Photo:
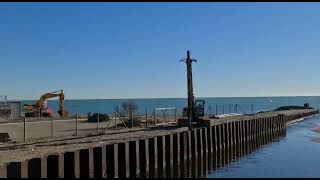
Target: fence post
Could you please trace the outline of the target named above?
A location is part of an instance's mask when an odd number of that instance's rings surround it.
[[[148,127],[148,112],[146,107],[146,115],[145,113],[146,117],[146,127]]]
[[[24,117],[24,142],[26,142],[26,117]]]
[[[216,107],[216,115],[218,115],[217,110],[217,103],[215,107]]]
[[[78,136],[78,114],[76,114],[76,136]]]
[[[153,113],[154,121],[154,125],[156,125],[156,119],[155,116],[156,118],[155,113],[156,113],[154,109],[154,115]]]
[[[117,132],[117,120],[115,116],[115,125],[116,129],[115,129]],[[119,117],[118,116],[118,118],[119,118]]]
[[[251,109],[253,115],[253,104],[251,104]]]
[[[53,122],[53,117],[51,115],[51,136],[53,139],[54,135]]]
[[[40,110],[40,106],[38,110],[39,114],[38,116],[39,118],[39,122],[41,119],[41,114],[42,114]]]
[[[177,124],[177,108],[175,108],[175,121]]]
[[[98,113],[97,118],[97,133],[99,133],[99,125],[100,117],[100,113]]]
[[[134,126],[133,121],[133,110],[131,108],[130,113],[131,118],[130,116],[131,120],[131,128],[133,128],[133,124]]]

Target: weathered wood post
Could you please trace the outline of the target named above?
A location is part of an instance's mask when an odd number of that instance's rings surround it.
[[[101,163],[102,169],[102,178],[107,178],[107,164],[106,160],[107,161],[106,147],[104,144],[102,147],[102,156],[101,154],[102,161],[102,165]]]
[[[251,111],[253,115],[253,104],[251,104]]]
[[[198,140],[197,138],[198,144],[198,152],[200,153],[198,153],[200,157],[201,160],[203,156],[203,132],[202,134],[203,129],[201,128],[196,132],[198,132],[197,136]]]
[[[119,178],[119,173],[118,162],[119,164],[118,159],[118,144],[114,144],[113,146],[113,150],[114,154],[113,152],[114,158],[114,178]]]
[[[24,117],[24,142],[26,142],[26,117]]]
[[[229,126],[229,130],[230,146],[230,156],[232,160],[235,156],[235,151],[236,153],[235,149],[235,145],[236,147],[235,142],[235,133],[234,129],[235,125],[235,122],[230,122]]]
[[[98,113],[97,116],[97,133],[99,133],[99,125],[100,117],[100,113]]]
[[[130,115],[131,123],[131,127],[132,129],[134,125],[133,120],[134,122],[133,115],[133,111],[134,110],[130,109]]]
[[[39,115],[38,113],[39,122],[41,119],[41,115],[42,113],[40,107],[38,109]]]
[[[147,108],[145,112],[147,113],[145,113],[146,117],[146,127],[148,127],[148,113]]]
[[[154,125],[156,125],[156,112],[154,108],[153,117],[154,121]]]
[[[177,109],[176,107],[174,113],[175,121],[177,124]]]
[[[218,156],[218,140],[217,135],[218,137],[217,130],[217,126],[213,126],[211,127],[212,133],[212,144],[213,142],[212,149],[213,147],[212,152],[212,163],[213,165],[211,166],[216,167]]]
[[[78,136],[78,114],[76,114],[76,136]],[[89,118],[89,117],[88,116],[88,118]]]
[[[0,165],[0,178],[7,178],[7,164],[3,164],[5,165]]]
[[[54,129],[53,124],[54,126],[53,121],[53,117],[51,115],[51,136],[53,139],[54,135]]]
[[[216,115],[218,115],[218,109],[217,104],[215,105],[216,109]]]

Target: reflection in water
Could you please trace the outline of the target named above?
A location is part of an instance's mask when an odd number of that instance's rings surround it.
[[[303,121],[290,125],[284,133],[282,138],[274,139],[273,143],[264,144],[263,148],[254,149],[253,153],[247,155],[236,161],[209,173],[207,177],[212,178],[254,178],[258,177],[263,178],[274,178],[279,177],[283,178],[312,177],[320,177],[320,172],[318,166],[320,159],[319,153],[320,151],[320,145],[312,141],[313,138],[320,136],[318,133],[313,131],[314,127],[320,122],[319,116],[307,118]]]
[[[261,148],[262,146],[270,143],[279,141],[279,139],[285,136],[285,131],[280,132],[282,133],[276,134],[271,134],[263,136],[260,138],[254,139],[250,142],[242,143],[244,144],[234,144],[234,145],[224,149],[218,149],[217,152],[209,153],[203,152],[203,157],[201,157],[201,153],[198,153],[198,156],[179,163],[174,163],[171,167],[169,162],[165,168],[160,167],[156,170],[151,170],[147,176],[143,176],[141,177],[160,178],[172,177],[179,178],[206,178],[210,172],[210,174],[218,172],[220,167],[224,167],[231,163],[233,164],[233,167],[238,166],[236,162],[240,160],[240,158],[248,154],[255,152]]]

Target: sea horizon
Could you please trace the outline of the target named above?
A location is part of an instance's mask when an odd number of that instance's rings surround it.
[[[195,98],[195,99],[210,98],[268,98],[287,97],[320,97],[320,95],[285,95],[281,96],[275,95],[273,96],[214,96],[206,96],[200,97],[202,96],[196,97]],[[138,97],[136,98],[65,98],[65,100],[126,100],[143,99],[187,99],[187,97]],[[35,101],[39,99],[37,99],[8,99],[8,101]],[[57,99],[48,99],[48,101],[55,100]],[[40,95],[39,98],[41,97]]]

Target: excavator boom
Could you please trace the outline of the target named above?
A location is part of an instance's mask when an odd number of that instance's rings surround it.
[[[62,90],[58,91],[56,91],[48,93],[45,94],[40,97],[38,101],[34,104],[25,104],[24,107],[25,110],[27,115],[29,116],[33,116],[37,113],[41,113],[42,114],[45,109],[44,104],[46,100],[51,98],[58,97],[59,97],[59,109],[58,113],[59,113],[61,117],[67,117],[68,115],[68,114],[64,109],[64,91]]]

